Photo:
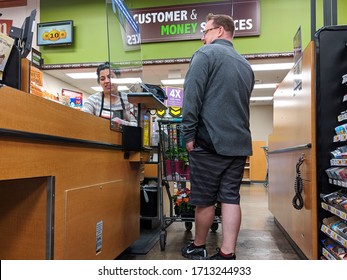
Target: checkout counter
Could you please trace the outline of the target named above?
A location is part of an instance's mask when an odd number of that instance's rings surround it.
[[[124,151],[122,143],[122,132],[111,130],[109,121],[9,87],[3,86],[0,90],[0,211],[0,259],[27,259],[32,260],[55,259],[76,259],[91,260],[114,259],[140,237],[140,182],[143,175],[144,163],[149,160],[149,152],[145,149],[137,151]],[[135,102],[142,103],[138,96]]]

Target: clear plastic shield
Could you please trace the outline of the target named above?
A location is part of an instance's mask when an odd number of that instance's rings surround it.
[[[107,33],[108,53],[110,84],[109,98],[110,118],[110,129],[121,131],[123,126],[139,126],[138,113],[137,104],[132,104],[128,99],[128,92],[138,92],[143,91],[141,87],[143,76],[140,30],[138,25],[134,20],[130,11],[122,0],[106,0]]]

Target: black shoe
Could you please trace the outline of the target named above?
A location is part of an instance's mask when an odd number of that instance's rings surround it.
[[[213,255],[212,256],[207,258],[207,259],[212,260],[236,260],[236,255],[233,253],[228,255],[228,257],[225,257],[220,254],[220,248],[218,248],[216,249],[217,253]]]
[[[206,259],[207,257],[207,250],[203,247],[195,247],[193,242],[187,246],[182,248],[181,251],[183,257],[195,260],[199,260]]]

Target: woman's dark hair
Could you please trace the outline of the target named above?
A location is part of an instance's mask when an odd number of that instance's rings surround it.
[[[98,66],[96,71],[97,75],[97,81],[99,85],[100,81],[100,72],[103,70],[108,69],[116,74],[117,77],[121,76],[120,75],[120,70],[118,69],[111,69],[110,63],[108,62],[104,62],[106,63],[101,64]]]

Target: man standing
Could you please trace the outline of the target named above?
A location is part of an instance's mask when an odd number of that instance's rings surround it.
[[[249,108],[250,98],[254,85],[254,74],[248,61],[235,51],[232,44],[235,28],[233,19],[227,15],[217,15],[209,14],[202,39],[204,45],[196,51],[192,57],[189,69],[185,78],[182,122],[186,148],[189,153],[191,190],[190,203],[196,206],[195,215],[195,238],[193,242],[182,249],[182,255],[187,258],[194,259],[236,259],[236,244],[241,222],[240,196],[239,192],[247,156],[252,155],[252,141],[249,126]],[[205,244],[208,232],[214,220],[215,214],[215,205],[217,201],[221,202],[222,210],[222,243],[216,254],[208,258]]]

